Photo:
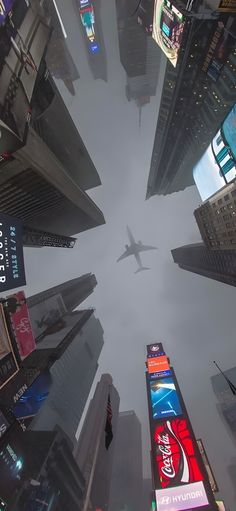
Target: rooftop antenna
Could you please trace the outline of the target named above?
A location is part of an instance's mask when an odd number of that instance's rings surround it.
[[[234,385],[228,378],[220,368],[216,362],[214,360],[213,362],[220,372],[226,381],[233,395],[236,396],[236,387]]]

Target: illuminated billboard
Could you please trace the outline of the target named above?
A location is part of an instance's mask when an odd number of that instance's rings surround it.
[[[97,54],[100,50],[100,46],[97,39],[96,35],[95,20],[95,15],[93,5],[89,0],[79,0],[80,6],[80,16],[85,36],[86,36],[88,44],[88,49],[91,54]]]
[[[204,486],[202,482],[198,482],[190,484],[180,486],[166,490],[158,490],[155,492],[156,496],[156,500],[157,506],[158,511],[181,511],[192,510],[200,507],[207,506],[209,503]]]
[[[205,152],[193,170],[193,176],[200,195],[203,201],[207,199],[233,180],[236,176],[236,131],[235,127],[236,123],[236,106],[235,104],[224,121],[222,125]]]
[[[160,371],[153,373],[149,374],[149,378],[152,379],[156,379],[170,376],[172,375],[172,371],[170,368],[169,370],[161,371]]]
[[[152,412],[153,419],[162,419],[163,417],[167,418],[179,416],[183,413],[175,383],[172,377],[167,378],[160,378],[156,380],[151,380],[149,383]]]
[[[148,373],[154,373],[163,371],[170,370],[170,368],[167,356],[158,356],[160,357],[148,358],[147,359],[147,365]]]
[[[158,356],[162,356],[165,355],[164,349],[163,348],[162,343],[152,343],[154,344],[147,345],[147,357],[150,358]]]
[[[14,352],[13,348],[9,334],[6,322],[3,307],[0,303],[0,389],[18,372],[19,368]]]
[[[185,19],[183,15],[176,7],[172,1],[168,0],[155,0],[154,11],[152,36],[156,42],[165,54],[175,68],[176,67],[184,30],[185,23]]]
[[[157,424],[153,429],[153,436],[152,440],[154,460],[154,477],[156,484],[156,488],[163,489],[201,481],[204,479],[197,457],[197,449],[187,419],[183,418],[174,418],[176,419],[164,420]]]
[[[23,253],[22,230],[22,222],[15,218],[0,212],[0,293],[26,284],[25,275]]]
[[[36,345],[32,329],[30,320],[29,313],[24,292],[21,291],[11,296],[7,297],[6,301],[4,305],[6,311],[9,315],[13,333],[16,343],[19,355],[21,359],[23,359],[36,349]]]

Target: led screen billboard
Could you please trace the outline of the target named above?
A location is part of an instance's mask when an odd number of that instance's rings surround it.
[[[151,380],[149,383],[152,412],[153,419],[162,419],[163,417],[167,418],[179,416],[183,413],[175,383],[172,377],[168,378],[160,378],[156,380]]]
[[[230,183],[236,176],[236,131],[235,127],[236,123],[236,106],[235,104],[224,121],[222,125],[205,152],[193,170],[193,176],[200,195],[203,201],[206,200],[228,183]]]
[[[170,368],[169,370],[161,371],[160,371],[153,373],[149,374],[149,378],[152,379],[156,379],[170,376],[172,375],[172,371]]]
[[[154,344],[147,345],[147,357],[150,358],[157,356],[161,356],[165,355],[165,354],[162,343],[152,343]]]
[[[155,0],[154,11],[152,36],[156,42],[160,47],[175,68],[176,67],[184,30],[185,23],[185,19],[183,15],[176,7],[172,1],[168,0]]]
[[[96,34],[95,19],[95,15],[93,5],[90,0],[79,0],[80,6],[80,16],[82,25],[87,41],[88,49],[91,54],[97,54],[100,50],[100,46],[98,42]]]
[[[177,418],[173,419],[160,421],[157,425],[153,427],[152,439],[154,462],[154,477],[157,488],[163,489],[201,481],[203,480],[203,475],[201,471],[197,457],[198,450],[195,443],[190,427],[186,418]]]
[[[0,303],[0,390],[18,371],[19,367],[16,359],[11,341],[8,330],[6,322],[3,307]]]
[[[22,222],[17,219],[0,212],[0,293],[26,284],[23,253],[22,232]]]
[[[208,505],[209,503],[204,486],[202,482],[195,482],[197,483],[188,484],[183,486],[179,486],[174,488],[170,488],[167,490],[158,490],[155,492],[156,496],[157,510],[160,511],[182,511],[191,510]]]
[[[16,403],[13,408],[13,412],[15,416],[19,419],[33,418],[38,412],[45,401],[49,393],[52,382],[51,371],[47,370],[42,373],[36,379],[32,384],[23,394]]]
[[[154,373],[163,371],[170,370],[168,359],[166,356],[158,356],[160,357],[148,358],[147,359],[147,363],[148,373]]]
[[[23,359],[36,349],[36,345],[35,340],[32,329],[30,320],[29,313],[24,292],[21,291],[11,296],[7,297],[7,298],[4,304],[4,308],[7,314],[9,315],[13,333],[16,343],[19,355],[21,359]]]

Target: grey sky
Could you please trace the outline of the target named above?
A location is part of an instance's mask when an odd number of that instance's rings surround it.
[[[145,384],[145,345],[156,340],[162,340],[174,366],[185,399],[196,435],[202,438],[215,473],[222,495],[230,509],[234,511],[235,487],[228,473],[228,468],[234,456],[235,447],[217,412],[210,377],[215,371],[211,361],[216,358],[224,369],[235,365],[235,288],[180,270],[172,261],[170,250],[182,244],[199,241],[200,237],[193,216],[193,210],[201,202],[196,187],[165,197],[155,197],[145,202],[146,187],[158,109],[159,94],[143,109],[142,126],[138,129],[138,110],[134,103],[128,103],[125,97],[125,73],[119,62],[119,57],[114,0],[103,0],[103,27],[108,60],[108,83],[93,80],[86,59],[72,0],[57,0],[68,34],[68,45],[79,70],[81,78],[76,84],[77,94],[74,98],[60,85],[67,104],[101,177],[102,186],[91,191],[90,195],[101,208],[106,218],[106,225],[79,235],[77,245],[73,250],[59,249],[25,249],[25,257],[28,295],[89,271],[96,273],[98,285],[94,293],[85,303],[96,306],[96,315],[101,321],[105,334],[105,343],[99,363],[99,370],[96,381],[102,372],[110,372],[121,397],[121,410],[134,409],[142,423],[144,470],[145,475],[150,475],[149,460],[149,438]],[[151,271],[135,275],[136,263],[132,258],[116,263],[127,242],[126,223],[130,226],[136,239],[159,247],[158,251],[143,253],[142,260],[144,264],[151,267]]]

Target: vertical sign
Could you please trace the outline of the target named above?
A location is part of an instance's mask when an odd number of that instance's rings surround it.
[[[26,284],[23,254],[22,233],[22,222],[17,219],[0,212],[0,293]]]

